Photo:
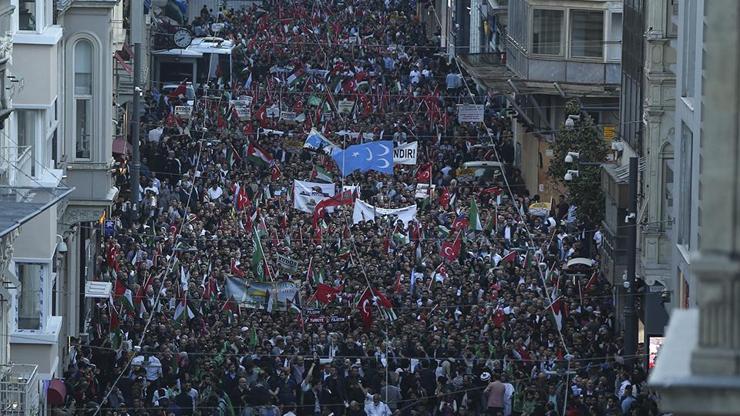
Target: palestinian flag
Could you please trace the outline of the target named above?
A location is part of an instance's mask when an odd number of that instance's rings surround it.
[[[135,310],[134,308],[133,293],[130,289],[126,289],[122,297],[123,304],[131,313]]]
[[[328,183],[333,183],[334,179],[333,175],[321,166],[314,166],[310,176],[311,180],[317,180]]]
[[[448,228],[442,225],[438,225],[436,228],[437,233],[442,237],[444,238],[448,237],[451,232],[452,231]]]
[[[270,153],[256,145],[250,143],[247,150],[247,158],[252,162],[258,165],[265,167],[270,166],[274,163],[274,159]]]
[[[257,277],[260,281],[264,279],[264,254],[263,249],[261,243],[260,236],[256,229],[255,229],[253,233],[253,252],[251,264],[254,272]]]
[[[398,319],[397,315],[394,310],[392,302],[381,292],[377,290],[374,290],[375,300],[378,307],[379,305],[379,311],[382,317],[386,320],[391,322]]]
[[[189,320],[194,318],[195,316],[187,301],[187,295],[185,291],[185,293],[178,304],[175,310],[173,317],[175,321],[182,324],[186,318]]]
[[[469,230],[474,231],[482,231],[483,229],[480,218],[479,212],[475,198],[471,199],[471,204],[468,212],[469,222]]]

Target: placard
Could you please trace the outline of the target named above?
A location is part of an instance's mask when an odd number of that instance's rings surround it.
[[[284,121],[292,122],[296,120],[297,116],[298,115],[294,112],[290,111],[282,111],[280,114],[280,119]]]
[[[337,105],[338,111],[341,114],[347,114],[351,113],[354,107],[355,103],[355,101],[347,100],[348,99],[344,99],[340,101],[339,101]]]
[[[286,270],[294,272],[297,271],[299,263],[298,261],[290,258],[290,257],[278,254],[277,262],[280,267]]]
[[[484,105],[472,104],[461,104],[457,106],[458,108],[458,122],[463,123],[469,122],[472,123],[479,123],[483,122],[484,118]]]
[[[185,119],[189,119],[191,116],[193,107],[191,106],[175,106],[175,116],[179,118]]]
[[[245,100],[232,100],[231,103],[240,121],[244,121],[251,118],[251,105],[250,107],[251,100],[251,96],[249,101]]]
[[[394,148],[393,154],[393,158],[394,164],[403,165],[416,165],[417,161],[417,156],[418,142],[412,142],[399,145]]]

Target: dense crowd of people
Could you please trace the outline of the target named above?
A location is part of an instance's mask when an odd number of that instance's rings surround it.
[[[442,55],[419,15],[427,6],[399,0],[267,1],[242,11],[203,12],[193,26],[206,33],[212,18],[225,24],[220,35],[235,41],[232,74],[219,70],[208,84],[199,83],[191,117],[176,117],[174,107],[186,102],[180,88],[167,96],[152,88],[142,129],[141,203],[133,206],[126,159],[115,174],[121,193],[114,207],[115,233],[105,239],[96,265],[99,279],[115,283],[111,300],[98,302],[90,321],[91,342],[76,346],[66,377],[70,406],[82,414],[123,415],[623,415],[655,414],[654,403],[644,386],[646,375],[633,357],[622,357],[622,339],[615,326],[611,287],[599,277],[596,243],[583,237],[589,219],[577,218],[577,202],[561,197],[548,212],[530,212],[531,203],[545,202],[524,188],[520,173],[515,167],[509,120],[500,97],[470,91],[457,65]],[[417,165],[396,165],[393,175],[356,172],[343,178],[327,150],[303,147],[313,128],[338,148],[381,139],[418,144]],[[322,180],[375,207],[392,209],[418,205],[412,221],[377,215],[374,220],[354,222],[351,202],[311,214],[294,208],[294,181]],[[244,304],[227,289],[235,279],[249,285],[293,282],[299,293],[285,308]],[[485,105],[484,123],[458,123],[456,105],[473,102]],[[500,175],[471,176],[462,164],[472,161],[501,162]],[[566,267],[567,261],[585,256],[595,262],[577,273]],[[231,104],[234,99],[252,97],[246,117]],[[296,267],[281,267],[283,257],[295,260]],[[371,309],[360,303],[369,289]],[[454,247],[452,258],[440,248]],[[292,117],[278,117],[275,108]]]

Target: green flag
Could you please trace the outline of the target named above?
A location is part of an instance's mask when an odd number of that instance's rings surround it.
[[[249,342],[250,347],[256,347],[258,344],[258,339],[257,334],[256,327],[253,326]]]
[[[480,219],[479,212],[475,198],[471,199],[471,203],[468,214],[469,216],[469,229],[472,231],[482,231],[483,229]]]

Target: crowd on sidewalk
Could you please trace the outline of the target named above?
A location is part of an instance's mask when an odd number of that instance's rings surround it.
[[[219,69],[209,84],[200,83],[190,116],[175,115],[175,106],[186,105],[185,84],[167,96],[154,89],[148,94],[142,132],[141,189],[130,189],[131,167],[124,156],[115,174],[121,194],[114,206],[115,232],[106,238],[96,263],[97,277],[114,283],[111,299],[98,301],[90,318],[90,343],[76,344],[66,376],[69,408],[80,414],[121,415],[440,415],[657,415],[638,357],[622,357],[622,339],[615,327],[612,288],[597,274],[599,259],[594,241],[582,231],[594,226],[576,214],[578,202],[562,197],[544,212],[529,208],[545,206],[538,195],[528,193],[514,164],[515,152],[503,99],[471,90],[457,65],[440,52],[417,12],[437,13],[431,5],[395,0],[293,1],[269,0],[243,10],[220,11],[221,35],[235,41],[232,70]],[[391,139],[396,147],[416,142],[415,164],[396,165],[392,175],[371,170],[342,176],[331,149]],[[295,180],[335,186],[335,192],[302,206]],[[473,102],[484,105],[484,123],[459,123],[456,106]],[[499,170],[479,176],[462,165],[475,161],[495,162]],[[572,273],[565,265],[577,257],[594,261],[583,273]],[[357,202],[374,207],[370,218],[355,216]],[[205,11],[194,24],[201,30],[214,16]],[[410,219],[399,214],[414,205]],[[131,203],[135,191],[141,197],[138,206]],[[233,102],[248,102],[246,110]]]

